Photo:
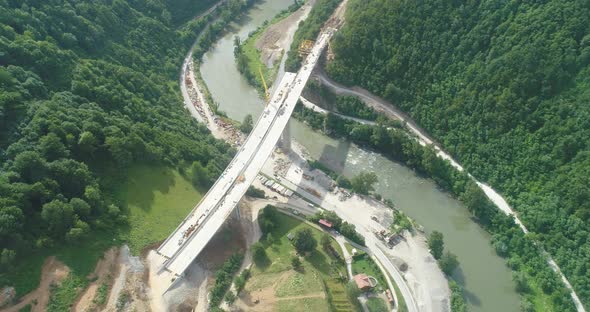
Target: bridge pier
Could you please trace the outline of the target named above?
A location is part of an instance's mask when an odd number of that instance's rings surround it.
[[[238,219],[239,220],[241,216],[240,213],[240,209],[239,204],[240,203],[236,204],[234,208],[234,212],[236,219]]]
[[[286,153],[287,152],[291,150],[291,136],[290,125],[290,121],[288,121],[284,129],[280,138],[279,145],[279,147],[283,149]]]

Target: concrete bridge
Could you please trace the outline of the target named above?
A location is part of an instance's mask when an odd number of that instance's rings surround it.
[[[238,202],[244,195],[271,154],[282,135],[284,136],[283,145],[288,145],[290,140],[288,130],[284,131],[302,92],[323,50],[336,30],[331,28],[326,28],[318,38],[298,73],[286,72],[274,92],[271,98],[247,139],[223,173],[197,205],[157,250],[157,254],[165,258],[162,269],[180,277],[197,257],[235,208]]]

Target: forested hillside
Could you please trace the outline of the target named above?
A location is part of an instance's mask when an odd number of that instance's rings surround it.
[[[27,0],[0,0],[0,249],[1,253],[0,286],[4,286],[1,272],[9,269],[11,263],[35,249],[78,242],[94,230],[111,230],[116,224],[125,222],[125,212],[105,189],[102,169],[123,172],[133,163],[152,163],[177,167],[184,163],[200,162],[209,180],[215,180],[233,153],[227,144],[214,140],[204,126],[198,124],[184,111],[178,88],[178,75],[183,56],[208,20],[192,21],[178,28],[175,23],[206,10],[214,1],[195,6],[194,2],[180,1],[64,0],[49,1]],[[228,1],[226,16],[229,20],[242,9],[242,0]]]
[[[345,25],[332,43],[336,58],[327,68],[330,76],[348,85],[358,85],[393,102],[411,115],[421,126],[425,128],[476,177],[489,183],[506,196],[533,234],[555,258],[586,306],[590,306],[590,105],[590,2],[582,0],[506,1],[501,0],[463,1],[350,0]],[[522,261],[511,258],[509,265],[518,266]],[[534,276],[536,268],[523,268]],[[495,248],[504,244],[494,239]],[[553,290],[542,287],[548,295]]]

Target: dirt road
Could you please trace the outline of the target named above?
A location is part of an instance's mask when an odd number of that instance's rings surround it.
[[[46,310],[46,307],[49,301],[51,285],[58,284],[68,276],[70,271],[69,268],[52,256],[46,259],[43,265],[41,275],[41,280],[38,288],[35,290],[22,297],[19,303],[13,306],[0,310],[2,312],[17,312],[29,304],[32,306],[31,312],[41,312]]]

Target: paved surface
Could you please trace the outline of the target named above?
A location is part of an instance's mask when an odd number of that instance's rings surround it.
[[[302,91],[320,55],[333,33],[333,29],[329,29],[321,34],[298,74],[285,73],[278,87],[266,108],[246,141],[223,173],[199,203],[159,248],[156,253],[166,258],[162,268],[180,276],[204,248],[231,213],[237,203],[244,194],[274,149],[290,117]]]

